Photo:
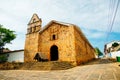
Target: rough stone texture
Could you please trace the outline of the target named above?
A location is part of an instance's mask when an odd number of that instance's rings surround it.
[[[29,23],[28,26],[26,37],[25,44],[24,54],[24,58],[25,62],[31,61],[35,60],[33,59],[35,55],[35,53],[39,52],[38,51],[38,44],[39,34],[38,34],[41,28],[41,22],[42,22],[40,18],[39,20],[39,17],[35,14],[34,14]]]
[[[95,54],[93,53],[95,53],[94,48],[93,48],[85,37],[81,30],[77,27],[75,25],[74,30],[75,35],[74,33],[75,39],[75,49],[76,53],[75,51],[76,55],[76,58],[77,64],[80,64],[88,61],[95,58]]]
[[[44,31],[45,32],[40,33],[40,38],[41,36],[39,43],[40,41],[39,47],[39,51],[47,55],[49,60],[51,59],[50,54],[50,48],[54,45],[56,45],[58,47],[59,61],[71,61],[75,62],[76,61],[75,56],[75,50],[74,37],[73,32],[74,34],[73,29],[73,27],[70,27],[62,25],[56,23],[52,23],[49,27],[49,28]],[[53,40],[51,39],[52,37],[50,36],[54,35],[55,34],[57,38],[55,39],[57,40]]]
[[[49,61],[50,59],[51,61],[51,47],[55,45],[58,49],[58,61],[67,61],[73,63],[74,65],[78,65],[79,64],[90,60],[96,57],[94,55],[95,52],[93,48],[85,37],[83,33],[81,31],[76,25],[55,21],[52,21],[45,26],[45,27],[41,29],[41,18],[40,20],[36,14],[34,14],[30,21],[28,25],[28,31],[26,36],[25,49],[25,62],[30,61],[34,61],[34,58],[37,52],[40,52],[46,55]],[[40,28],[36,27],[39,29],[36,31],[34,31],[36,26],[39,26]],[[36,22],[34,21],[35,19],[36,21]]]

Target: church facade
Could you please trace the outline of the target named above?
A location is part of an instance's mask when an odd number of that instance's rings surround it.
[[[33,14],[33,15],[29,23],[28,24],[27,32],[26,37],[25,43],[24,56],[24,61],[27,62],[31,61],[35,61],[36,57],[36,55],[40,54],[40,57],[49,61],[66,61],[70,62],[75,65],[78,65],[84,62],[86,62],[95,58],[95,51],[94,49],[89,42],[78,26],[77,26],[73,24],[61,22],[53,20],[48,23],[47,25],[42,28],[41,23],[42,25],[42,20],[36,15],[38,14]]]

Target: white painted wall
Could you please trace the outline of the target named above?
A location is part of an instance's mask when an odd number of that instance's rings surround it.
[[[8,55],[8,60],[6,61],[11,62],[24,62],[24,51],[18,51],[20,52],[15,52],[7,53]]]
[[[118,55],[120,58],[120,51],[116,51],[118,52],[112,52],[111,55],[112,58],[116,58]]]
[[[113,43],[118,42],[116,43],[120,44],[120,41],[113,41],[111,42],[107,44],[106,43],[106,47],[107,49],[111,47]]]
[[[108,57],[112,58],[116,58],[118,55],[120,58],[120,51],[115,51],[117,52],[112,52],[107,54]]]

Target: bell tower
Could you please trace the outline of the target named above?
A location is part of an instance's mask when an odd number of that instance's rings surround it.
[[[38,16],[37,14],[33,14],[32,18],[31,19],[28,24],[27,33],[28,34],[32,33],[36,33],[36,32],[40,31],[41,27],[42,21]]]
[[[33,15],[31,19],[28,24],[26,37],[24,51],[24,60],[25,62],[34,61],[34,57],[35,55],[38,51],[38,45],[39,41],[38,43],[39,37],[39,32],[41,29],[42,20],[39,18],[37,14],[33,14]]]

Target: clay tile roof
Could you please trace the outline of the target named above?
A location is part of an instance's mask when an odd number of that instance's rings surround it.
[[[68,26],[73,25],[75,24],[67,23],[59,21],[51,20],[54,22],[59,24]]]
[[[10,52],[10,50],[4,49],[3,50],[4,53],[9,52]]]
[[[68,23],[57,21],[53,20],[51,21],[40,30],[39,33],[41,33],[49,27],[49,25],[52,25],[50,24],[55,23],[67,26],[67,27],[70,26],[75,25],[73,24]]]
[[[3,53],[10,53],[15,52],[24,51],[24,49],[20,49],[22,50],[17,50],[5,52]]]

